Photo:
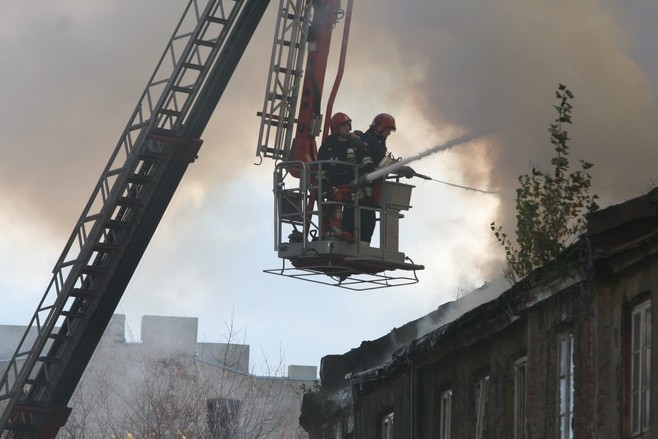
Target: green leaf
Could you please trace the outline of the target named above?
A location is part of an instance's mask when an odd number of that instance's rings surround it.
[[[587,224],[585,215],[598,210],[597,195],[588,195],[591,184],[591,175],[585,171],[594,166],[589,162],[580,159],[581,170],[570,172],[568,132],[563,128],[564,124],[572,124],[571,112],[573,108],[570,102],[574,94],[563,84],[559,84],[556,94],[559,104],[553,106],[558,115],[554,122],[549,124],[550,142],[554,147],[555,155],[549,162],[553,168],[552,172],[542,172],[535,167],[531,168],[531,173],[519,176],[518,181],[520,186],[516,189],[516,245],[512,243],[500,226],[496,228],[493,221],[491,227],[497,239],[505,249],[507,264],[504,274],[508,281],[526,277],[536,269],[555,258],[586,230]]]

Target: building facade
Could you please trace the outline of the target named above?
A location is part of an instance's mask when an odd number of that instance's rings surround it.
[[[544,438],[649,438],[658,436],[656,392],[652,392],[651,376],[657,362],[653,358],[652,304],[658,296],[658,190],[643,196],[598,212],[590,216],[588,233],[557,260],[537,271],[534,275],[510,288],[482,288],[373,342],[367,342],[345,354],[324,357],[321,364],[321,388],[304,398],[301,420],[311,439],[342,438],[504,438],[519,439]]]
[[[125,315],[114,315],[69,403],[72,411],[66,424],[58,433],[60,438],[209,438],[220,439],[265,438],[300,439],[309,437],[298,425],[304,387],[311,388],[316,381],[317,371],[316,366],[294,366],[272,365],[266,376],[255,375],[250,369],[249,345],[235,343],[203,343],[197,341],[197,318],[144,316],[141,323],[141,343],[126,341]],[[9,359],[26,328],[0,325],[0,354]]]

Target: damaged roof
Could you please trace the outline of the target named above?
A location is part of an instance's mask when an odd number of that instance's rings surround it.
[[[339,388],[347,385],[349,381],[365,381],[377,379],[388,375],[420,353],[427,352],[440,346],[443,351],[448,352],[469,344],[481,338],[483,333],[491,334],[500,330],[517,320],[520,312],[551,296],[576,284],[583,280],[583,273],[575,271],[568,276],[562,276],[551,284],[533,288],[521,288],[519,284],[511,288],[503,279],[487,283],[480,288],[457,300],[442,305],[436,310],[399,328],[395,328],[388,334],[374,341],[365,341],[358,347],[342,355],[323,356],[320,374],[323,386],[329,388]],[[658,257],[658,214],[658,187],[645,195],[588,215],[588,232],[572,247],[583,246],[589,249],[591,260],[604,266],[603,272],[617,271],[650,256]],[[621,263],[619,259],[622,252],[626,255]]]

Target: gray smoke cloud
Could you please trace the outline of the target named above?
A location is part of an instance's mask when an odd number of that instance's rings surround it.
[[[577,165],[580,158],[593,162],[593,191],[601,196],[603,206],[640,195],[652,184],[658,159],[656,120],[658,115],[655,92],[656,78],[649,78],[648,73],[656,70],[656,64],[645,41],[658,38],[658,30],[640,17],[656,16],[658,5],[634,5],[645,13],[618,2],[585,1],[527,2],[518,0],[474,1],[465,2],[456,0],[399,2],[366,0],[357,3],[353,42],[370,41],[368,45],[357,45],[352,58],[362,65],[376,65],[377,69],[395,78],[394,89],[386,91],[416,108],[417,114],[436,126],[454,127],[465,132],[492,130],[483,160],[468,150],[458,149],[452,153],[460,157],[464,181],[471,185],[489,187],[501,193],[502,202],[497,220],[505,220],[508,227],[513,227],[513,199],[518,175],[530,171],[530,163],[547,168],[553,152],[547,129],[556,116],[553,105],[557,103],[554,93],[559,83],[567,85],[574,94],[573,126],[569,128],[572,164]]]
[[[414,209],[405,216],[401,250],[427,267],[417,288],[401,289],[376,299],[312,289],[288,279],[262,279],[260,270],[279,265],[271,244],[271,161],[254,168],[256,139],[272,41],[276,4],[273,0],[204,134],[200,158],[190,168],[130,286],[120,310],[135,320],[142,314],[196,315],[212,334],[218,311],[235,304],[236,317],[247,319],[257,344],[269,337],[299,341],[305,356],[342,352],[436,308],[456,285],[466,291],[499,274],[502,252],[487,226],[493,220],[511,230],[516,176],[530,171],[530,162],[545,167],[552,153],[547,128],[554,118],[554,90],[563,82],[575,93],[571,148],[573,163],[582,158],[594,163],[593,191],[601,195],[603,206],[642,194],[652,183],[658,161],[656,91],[658,83],[657,8],[656,2],[582,1],[525,2],[521,0],[355,0],[347,65],[334,110],[349,112],[357,129],[365,129],[375,113],[390,112],[398,120],[398,130],[389,140],[389,147],[397,156],[408,157],[466,133],[488,131],[487,138],[422,159],[413,168],[437,180],[495,191],[494,196],[428,182],[415,182]],[[7,232],[0,242],[3,269],[0,278],[9,300],[24,302],[23,314],[30,315],[50,271],[123,129],[185,5],[184,0],[90,2],[75,0],[64,2],[5,2],[0,19],[0,196],[0,223]],[[314,310],[291,313],[290,303],[303,300]],[[4,320],[22,315],[7,303]],[[332,60],[325,84],[330,87],[337,64]],[[335,315],[356,325],[335,326]],[[301,291],[318,291],[310,302]],[[333,43],[334,56],[340,40],[337,35]],[[331,347],[317,340],[331,340]]]
[[[545,165],[552,152],[546,128],[555,116],[553,91],[562,82],[574,92],[574,126],[570,128],[573,161],[582,158],[594,163],[594,192],[601,194],[603,205],[641,194],[650,186],[658,159],[656,119],[655,79],[647,75],[657,71],[655,51],[646,43],[658,33],[646,20],[658,6],[643,5],[644,11],[620,9],[622,3],[596,1],[529,3],[518,0],[476,1],[426,1],[360,0],[355,3],[347,69],[339,97],[348,105],[358,100],[361,108],[352,110],[363,126],[376,112],[387,111],[399,116],[404,112],[437,128],[458,133],[492,131],[484,151],[465,148],[452,152],[466,184],[495,190],[502,195],[499,222],[511,217],[516,176],[529,171],[529,164]],[[0,134],[3,159],[0,163],[0,187],[7,196],[30,200],[40,214],[48,214],[59,227],[68,228],[96,180],[178,18],[183,1],[167,0],[154,10],[147,2],[139,2],[128,18],[116,4],[91,5],[75,1],[66,8],[13,5],[3,17],[0,44],[0,73],[5,80],[0,92],[3,103]],[[238,84],[231,83],[204,138],[206,143],[189,179],[202,185],[231,178],[252,161],[258,122],[254,115],[261,103],[273,26],[274,1],[236,73]],[[421,150],[433,146],[433,139],[416,139]],[[45,189],[31,184],[39,180],[51,181]],[[399,117],[401,132],[409,118]]]
[[[28,3],[12,4],[0,20],[0,76],[4,79],[0,89],[0,145],[3,155],[0,165],[0,190],[7,204],[19,203],[30,206],[35,217],[46,218],[55,235],[70,231],[98,179],[158,61],[187,1],[179,0],[158,1],[130,3],[130,14],[126,14],[127,2],[88,3],[76,1],[65,4],[41,4],[37,7]],[[263,42],[272,38],[273,20],[270,15],[258,30],[257,43],[249,47],[235,76],[252,87],[230,85],[203,138],[205,142],[191,178],[193,184],[210,185],[230,179],[244,168],[252,165],[259,122],[255,114],[261,104],[269,58],[269,47],[264,50]]]

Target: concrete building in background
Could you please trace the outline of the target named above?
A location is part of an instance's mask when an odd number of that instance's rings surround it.
[[[58,437],[77,437],[240,438],[267,438],[271,437],[297,439],[308,437],[299,426],[299,419],[302,395],[316,383],[317,371],[316,366],[294,366],[272,365],[266,376],[256,376],[249,369],[250,356],[249,345],[235,343],[216,343],[197,342],[198,318],[143,316],[141,324],[142,341],[138,343],[126,341],[125,315],[114,314],[69,404],[73,410],[65,427],[61,429]],[[0,358],[10,358],[26,328],[19,326],[0,325]]]
[[[488,285],[384,336],[341,355],[327,355],[321,360],[321,388],[305,395],[300,421],[312,439],[335,438],[429,439],[472,438],[482,439],[581,438],[621,438],[644,439],[658,437],[658,392],[650,377],[658,377],[658,355],[653,347],[657,325],[652,325],[652,302],[658,299],[658,188],[648,194],[590,215],[587,234],[562,255],[514,286]]]

